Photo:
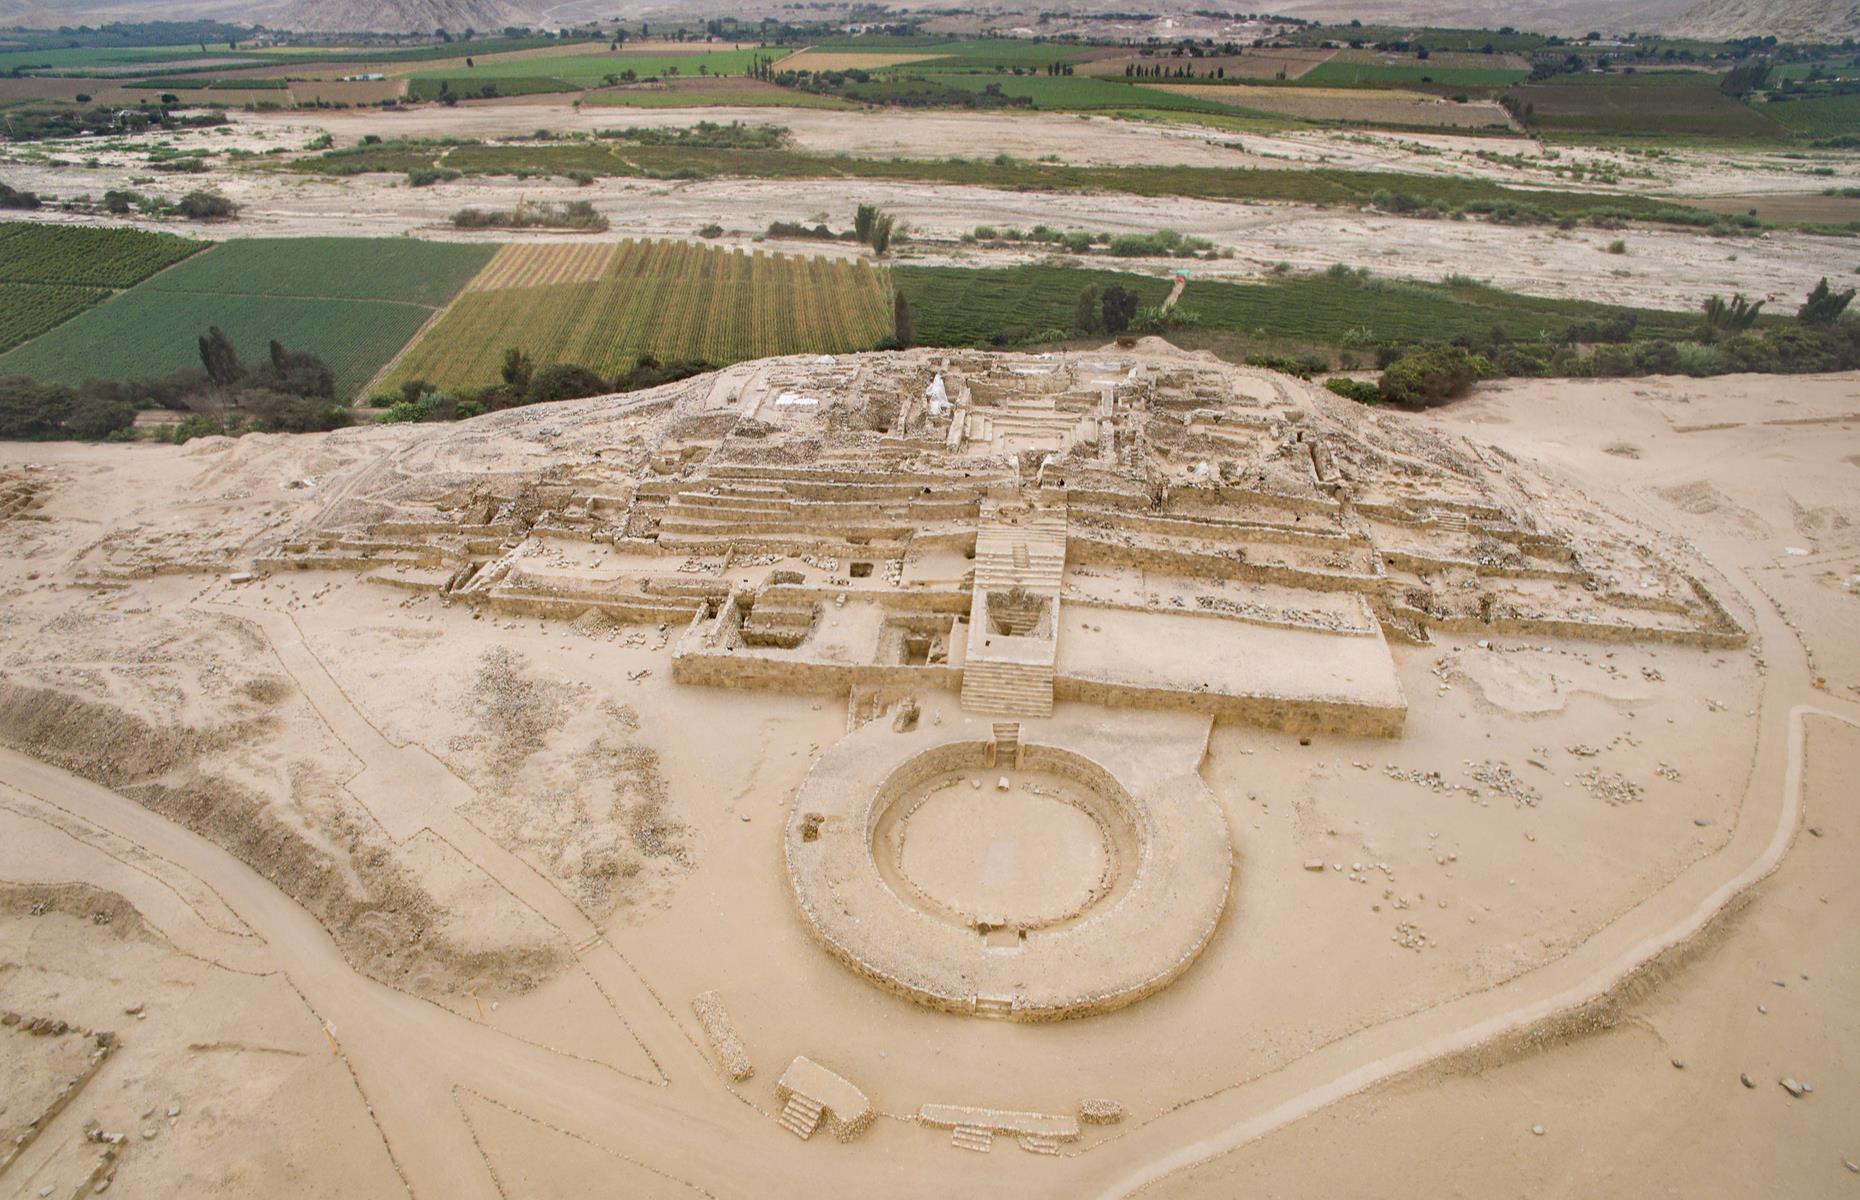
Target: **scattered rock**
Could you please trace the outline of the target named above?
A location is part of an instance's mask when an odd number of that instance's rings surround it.
[[[1531,1128],[1531,1132],[1536,1136],[1543,1136],[1546,1132],[1546,1128],[1541,1124],[1534,1124]]]
[[[1313,858],[1305,861],[1303,865],[1306,871],[1319,872],[1323,872],[1325,864],[1321,858]]]
[[[1802,1084],[1790,1076],[1779,1080],[1779,1085],[1793,1097],[1801,1098],[1809,1090]]]
[[[1748,1089],[1755,1089],[1757,1085],[1755,1083],[1747,1073],[1740,1073],[1740,1082]]]

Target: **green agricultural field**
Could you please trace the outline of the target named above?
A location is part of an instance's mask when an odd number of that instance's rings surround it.
[[[1192,281],[1177,306],[1200,317],[1202,328],[1337,347],[1450,340],[1459,336],[1483,342],[1499,331],[1508,342],[1556,338],[1575,321],[1602,321],[1630,311],[1638,312],[1638,333],[1673,337],[1689,335],[1699,322],[1695,314],[1627,309],[1603,304],[1528,296],[1470,283],[1436,284],[1374,276],[1367,278],[1317,274],[1256,285]]]
[[[1639,336],[1685,337],[1698,324],[1695,314],[1623,308],[1595,303],[1525,296],[1471,283],[1433,284],[1376,277],[1320,274],[1254,284],[1193,280],[1184,291],[1176,310],[1196,320],[1177,340],[1217,342],[1227,349],[1290,344],[1336,349],[1466,338],[1484,342],[1496,332],[1512,342],[1555,338],[1576,321],[1600,321],[1634,312]],[[1080,293],[1088,284],[1102,290],[1115,283],[1137,293],[1144,306],[1158,305],[1171,286],[1162,278],[1113,271],[1032,266],[994,269],[894,267],[894,284],[910,301],[917,340],[923,344],[958,346],[1022,343],[1070,328]]]
[[[550,77],[498,77],[480,76],[470,73],[416,77],[408,82],[407,97],[415,101],[436,101],[448,95],[464,98],[503,97],[581,91],[584,85]]]
[[[933,346],[978,346],[1019,343],[1037,338],[1052,330],[1070,330],[1081,291],[1090,284],[1101,290],[1115,284],[1137,293],[1143,307],[1159,305],[1172,287],[1169,280],[1107,270],[1030,266],[982,269],[919,267],[893,267],[893,283],[910,304],[916,342]]]
[[[425,379],[445,389],[468,389],[496,383],[506,348],[520,347],[540,365],[571,362],[610,376],[629,370],[644,353],[664,362],[701,361],[717,365],[770,355],[871,349],[892,330],[892,297],[886,272],[863,263],[726,250],[678,242],[625,242],[593,265],[571,258],[582,246],[508,246],[488,270],[404,356],[386,381],[391,388],[408,379]],[[553,279],[528,286],[495,286],[503,283]]]
[[[110,293],[101,289],[29,283],[0,282],[0,352],[47,332],[106,298]],[[17,372],[0,371],[0,375]]]
[[[1527,70],[1497,67],[1436,66],[1424,61],[1396,64],[1355,62],[1333,59],[1316,66],[1299,78],[1299,84],[1397,86],[1404,84],[1430,83],[1443,86],[1505,86],[1517,83],[1529,76]]]
[[[448,303],[491,257],[496,248],[483,245],[429,242],[406,238],[322,238],[232,239],[147,285],[161,291],[208,295],[290,297],[329,300],[391,301],[435,308]]]
[[[1778,122],[1797,134],[1809,137],[1855,136],[1860,133],[1860,93],[1817,96],[1780,102],[1772,101],[1758,106],[1759,113]]]
[[[250,59],[252,55],[228,51],[223,44],[217,46],[209,45],[208,52],[203,54],[197,42],[184,45],[153,47],[91,47],[44,49],[0,50],[0,72],[46,68],[61,72],[141,64],[181,62],[191,59]]]
[[[1081,61],[1089,49],[1017,38],[954,39],[934,37],[901,37],[863,36],[811,44],[808,49],[829,53],[920,53],[930,60],[898,68],[914,73],[1010,72],[1015,68],[1043,71],[1048,65]]]
[[[736,107],[780,107],[848,110],[859,107],[836,97],[780,87],[759,81],[733,77],[714,80],[682,79],[668,85],[624,86],[587,92],[579,100],[582,105],[640,108]]]
[[[1788,137],[1788,130],[1765,114],[1720,91],[1717,76],[1699,71],[1609,76],[1575,76],[1515,87],[1507,93],[1527,127],[1536,133],[1577,137],[1657,138],[1661,137],[1726,138],[1767,141]]]
[[[210,326],[221,326],[247,361],[261,361],[272,338],[323,357],[335,373],[340,394],[355,394],[492,255],[493,247],[418,242],[407,239],[252,239],[226,242],[140,284],[0,357],[0,374],[24,374],[52,382],[76,383],[87,377],[118,378],[152,375],[197,363],[197,339]]]
[[[128,287],[206,247],[206,243],[132,229],[13,222],[0,224],[0,352],[46,332],[109,297],[111,289]]]
[[[442,72],[420,72],[413,75],[415,81],[442,78],[452,81],[456,91],[458,81],[479,83],[506,80],[537,78],[557,79],[581,87],[599,86],[608,75],[619,75],[630,69],[640,79],[651,77],[718,75],[743,75],[757,56],[768,56],[766,51],[746,49],[689,54],[633,54],[625,51],[597,54],[537,57],[527,56],[480,61],[471,69],[449,68]],[[454,48],[454,54],[470,54],[469,49]]]
[[[1344,44],[1359,42],[1365,44],[1403,42],[1426,46],[1431,50],[1478,52],[1489,46],[1495,52],[1530,52],[1543,46],[1546,39],[1540,34],[1513,31],[1509,33],[1485,29],[1364,25],[1314,25],[1293,31],[1287,40],[1297,45],[1317,46],[1326,41]]]
[[[1218,114],[1248,111],[1218,101],[1172,93],[1111,79],[1082,76],[1003,76],[979,74],[935,74],[931,82],[975,92],[994,86],[1007,96],[1030,98],[1035,109],[1069,111],[1138,108],[1165,111],[1186,111]]]
[[[50,224],[31,222],[0,223],[0,282],[58,284],[102,288],[126,288],[206,247],[206,243],[134,229]]]

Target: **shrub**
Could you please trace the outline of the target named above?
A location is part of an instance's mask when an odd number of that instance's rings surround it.
[[[176,211],[186,219],[207,221],[229,219],[237,215],[238,207],[233,201],[216,193],[202,190],[186,193],[176,205]]]
[[[1491,364],[1484,358],[1458,346],[1435,345],[1405,354],[1386,368],[1378,385],[1381,398],[1386,402],[1410,408],[1422,408],[1437,405],[1464,393],[1477,380],[1491,374]]]
[[[1381,394],[1376,384],[1342,377],[1327,379],[1325,385],[1327,389],[1344,398],[1365,404],[1379,404]]]
[[[417,188],[455,180],[462,177],[459,171],[451,169],[426,167],[411,169],[406,173],[409,186]]]
[[[571,364],[553,364],[536,371],[525,393],[525,403],[538,403],[583,398],[607,393],[610,389],[606,380],[584,367]]]
[[[1309,380],[1312,375],[1329,368],[1328,359],[1315,355],[1255,354],[1245,358],[1247,364]]]
[[[13,209],[30,210],[39,208],[42,203],[35,193],[15,189],[9,185],[0,182],[0,209]]]

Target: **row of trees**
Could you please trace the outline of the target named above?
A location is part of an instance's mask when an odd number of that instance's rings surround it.
[[[184,414],[178,425],[160,427],[166,436],[178,438],[241,431],[304,432],[333,429],[350,423],[350,409],[335,397],[334,373],[318,356],[270,342],[268,360],[253,367],[242,362],[229,337],[215,326],[197,340],[200,368],[181,368],[160,376],[114,380],[90,379],[74,387],[43,382],[22,376],[0,379],[0,438],[19,440],[100,440],[133,438],[133,425],[140,410],[161,409]]]

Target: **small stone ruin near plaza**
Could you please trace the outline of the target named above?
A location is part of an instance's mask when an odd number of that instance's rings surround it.
[[[1189,969],[1221,919],[1235,865],[1228,825],[1197,773],[1213,722],[1243,722],[1300,735],[1401,737],[1408,708],[1389,647],[1443,632],[1735,647],[1746,633],[1704,586],[1618,516],[1592,509],[1498,454],[1432,432],[1423,420],[1390,421],[1309,383],[1148,343],[1068,356],[936,351],[763,360],[641,394],[511,414],[533,437],[516,457],[506,441],[492,471],[477,463],[467,428],[440,445],[416,444],[330,499],[315,533],[264,553],[260,570],[353,568],[372,584],[432,594],[491,619],[538,618],[593,637],[620,625],[660,624],[673,641],[672,676],[682,686],[808,693],[846,708],[847,738],[822,752],[790,807],[781,846],[798,911],[823,950],[880,987],[939,1010],[1029,1022],[1083,1016],[1141,1001]],[[859,1115],[835,1109],[806,1065],[791,1068],[795,1119],[811,1131],[825,1110],[856,1134]],[[941,1114],[965,1138],[1007,1130],[1042,1150],[1076,1132],[1015,1120]],[[925,718],[924,699],[938,692],[958,701]]]

